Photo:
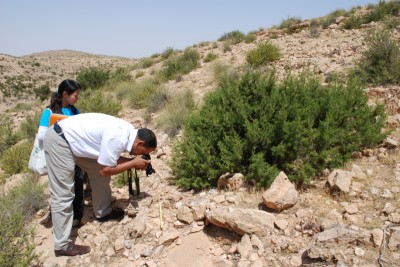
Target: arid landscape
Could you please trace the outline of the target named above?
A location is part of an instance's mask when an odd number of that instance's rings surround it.
[[[90,195],[86,195],[83,225],[73,230],[73,238],[79,244],[90,245],[92,250],[88,255],[72,257],[55,257],[54,253],[51,227],[39,223],[47,216],[48,209],[39,210],[30,225],[36,230],[35,251],[39,253],[42,266],[50,267],[63,266],[145,266],[149,267],[214,266],[224,267],[303,266],[400,266],[400,154],[398,146],[400,139],[400,87],[396,85],[366,87],[365,92],[371,103],[383,103],[388,116],[387,127],[392,130],[390,136],[377,147],[355,152],[352,160],[338,171],[328,170],[322,175],[313,179],[309,184],[295,190],[298,194],[295,203],[289,208],[279,211],[266,207],[264,199],[273,190],[259,189],[248,186],[239,178],[234,183],[198,192],[182,190],[171,182],[174,178],[168,163],[174,160],[171,155],[171,147],[184,133],[180,133],[174,138],[169,137],[154,121],[146,119],[143,110],[125,105],[119,115],[137,127],[147,127],[155,130],[159,146],[152,156],[152,164],[157,173],[147,176],[140,171],[141,195],[137,197],[129,197],[127,186],[119,188],[112,186],[115,206],[124,209],[126,213],[123,221],[100,223],[95,220],[92,212]],[[247,52],[267,40],[281,48],[282,57],[273,64],[279,74],[284,74],[289,70],[293,73],[299,73],[306,69],[315,69],[324,84],[335,74],[344,73],[351,69],[367,48],[364,38],[368,30],[380,27],[381,23],[371,22],[358,29],[341,29],[346,17],[339,17],[325,28],[312,29],[310,20],[305,20],[294,25],[291,34],[281,29],[257,29],[255,42],[232,45],[228,51],[224,51],[222,41],[203,43],[193,46],[201,56],[201,66],[178,79],[166,82],[165,87],[170,93],[191,89],[197,105],[201,105],[203,97],[217,86],[214,73],[216,64],[227,65],[234,69],[244,67]],[[62,79],[74,78],[78,70],[87,67],[106,66],[111,69],[136,65],[144,60],[93,55],[74,51],[63,50],[45,52],[19,57],[0,54],[0,83],[7,86],[18,81],[36,88],[47,83],[53,91]],[[41,110],[48,104],[48,100],[39,102],[28,88],[17,96],[7,96],[0,92],[0,113],[12,117],[16,128],[29,115]],[[132,68],[131,75],[139,81],[149,77],[163,65],[161,61],[146,68]],[[23,173],[9,177],[4,187],[9,189],[25,177]],[[329,188],[339,179],[343,184],[334,185],[340,188],[340,194],[330,194]],[[400,30],[399,26],[392,31],[394,37],[399,44]],[[216,59],[210,62],[203,61],[209,53],[216,54]],[[286,181],[282,187],[291,189],[291,184]],[[20,104],[29,105],[28,109],[17,108]],[[47,176],[41,176],[41,181],[47,184]],[[358,13],[369,12],[364,7]],[[161,114],[155,113],[150,116],[156,118]],[[275,199],[284,203],[288,199]]]

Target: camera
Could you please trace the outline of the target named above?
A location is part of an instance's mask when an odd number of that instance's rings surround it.
[[[153,168],[150,162],[147,166],[146,171],[146,176],[148,176],[154,173],[156,173],[156,172]],[[142,158],[146,160],[151,160],[151,158],[149,154],[144,154],[143,153]]]

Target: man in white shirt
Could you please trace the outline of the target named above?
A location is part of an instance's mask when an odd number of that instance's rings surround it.
[[[74,168],[76,164],[86,171],[92,188],[92,199],[94,215],[99,222],[122,218],[125,213],[121,210],[115,210],[111,208],[111,190],[110,186],[111,176],[133,168],[145,170],[150,161],[137,156],[133,160],[120,156],[124,152],[128,152],[132,155],[150,154],[157,146],[157,140],[154,132],[146,128],[136,129],[129,123],[121,119],[109,115],[97,113],[86,113],[69,117],[56,123],[46,131],[44,142],[44,149],[46,158],[51,196],[51,208],[53,225],[55,253],[56,256],[73,256],[89,253],[91,247],[73,244],[69,238],[71,233],[73,218],[72,202],[74,198]]]

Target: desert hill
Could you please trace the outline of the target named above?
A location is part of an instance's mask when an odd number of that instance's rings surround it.
[[[359,152],[355,158],[340,171],[352,176],[348,192],[338,197],[331,196],[326,189],[326,184],[331,171],[311,182],[309,186],[301,189],[297,203],[289,209],[279,212],[265,208],[262,204],[262,191],[242,187],[229,190],[211,189],[198,193],[184,191],[168,182],[172,176],[168,163],[171,159],[170,147],[175,142],[153,124],[147,125],[139,110],[124,107],[123,117],[138,126],[148,126],[156,130],[160,145],[152,159],[152,165],[158,172],[148,177],[141,176],[141,190],[146,193],[138,198],[130,199],[126,188],[112,188],[116,206],[125,209],[127,216],[121,221],[101,224],[94,220],[89,196],[85,201],[84,225],[74,230],[74,238],[78,243],[90,244],[92,248],[91,254],[69,258],[55,258],[51,229],[39,224],[46,214],[46,210],[40,210],[31,225],[36,229],[35,248],[45,266],[228,266],[400,266],[400,206],[399,202],[400,160],[397,143],[400,139],[399,122],[399,107],[400,87],[395,85],[364,88],[371,102],[379,101],[385,104],[389,118],[388,126],[393,129],[390,140],[376,148]],[[367,47],[364,39],[369,29],[381,27],[380,22],[370,22],[357,29],[342,29],[347,17],[338,17],[325,28],[319,27],[316,33],[311,20],[305,20],[295,24],[290,32],[284,29],[259,29],[254,42],[231,45],[229,50],[225,50],[223,41],[198,44],[192,47],[198,51],[202,60],[200,67],[183,76],[181,80],[170,80],[165,85],[168,91],[175,92],[188,88],[192,90],[198,102],[217,85],[213,72],[216,63],[239,69],[245,65],[246,53],[267,40],[281,48],[282,58],[273,64],[281,75],[288,72],[299,73],[308,68],[316,70],[323,82],[328,82],[335,73],[344,73],[353,67]],[[58,83],[65,78],[74,78],[80,68],[92,66],[107,66],[113,69],[135,65],[144,60],[93,55],[76,51],[63,50],[44,52],[17,58],[0,54],[0,83],[5,86],[18,82],[29,85],[30,89],[48,82],[54,90]],[[33,102],[36,106],[31,110],[13,111],[12,115],[20,119],[47,104],[36,102],[32,93],[26,92],[19,98],[1,95],[2,107],[0,111],[9,114],[9,110],[19,102]],[[138,81],[149,77],[162,66],[162,61],[158,61],[146,68],[132,68],[131,73]],[[217,59],[211,63],[204,60],[209,53],[215,54]],[[6,186],[10,186],[22,176],[10,177]],[[393,28],[393,37],[399,40],[399,29]],[[359,8],[359,14],[367,14],[368,8]],[[378,261],[383,254],[385,261]],[[46,182],[46,175],[41,179]]]

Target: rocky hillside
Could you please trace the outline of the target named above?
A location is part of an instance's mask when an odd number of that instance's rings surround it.
[[[328,171],[305,188],[297,191],[282,173],[267,192],[246,187],[240,174],[223,176],[219,188],[198,193],[183,191],[170,183],[172,175],[167,163],[171,160],[170,147],[173,141],[164,133],[156,129],[159,141],[159,147],[152,157],[152,163],[157,172],[149,177],[139,172],[142,194],[138,197],[129,197],[128,188],[113,188],[114,205],[124,209],[127,214],[121,222],[98,223],[92,216],[90,193],[85,198],[84,225],[73,230],[73,238],[77,243],[91,245],[91,254],[71,258],[54,256],[51,228],[38,223],[46,217],[47,210],[39,211],[32,225],[36,230],[36,248],[45,266],[241,266],[400,266],[400,200],[400,155],[398,149],[400,116],[398,103],[400,88],[395,86],[365,88],[366,93],[372,101],[384,102],[390,119],[388,125],[393,131],[390,137],[379,147],[355,153],[352,161],[340,170]],[[328,81],[333,72],[344,72],[351,68],[366,48],[363,41],[367,28],[378,27],[380,23],[371,23],[358,30],[341,30],[340,26],[346,18],[340,18],[325,29],[319,29],[318,37],[311,33],[309,21],[303,21],[294,34],[286,34],[283,30],[265,29],[258,31],[256,41],[249,44],[242,43],[232,46],[230,51],[223,52],[222,41],[194,46],[204,59],[209,52],[216,54],[218,62],[240,68],[245,62],[245,54],[259,43],[269,40],[281,48],[283,57],[275,64],[281,74],[288,70],[299,72],[306,68],[315,68],[321,76],[322,81]],[[18,58],[1,55],[1,81],[15,77],[30,76],[37,82],[41,79],[55,85],[66,76],[73,75],[82,66],[109,64],[119,66],[133,64],[137,60],[97,56],[68,51],[55,51]],[[202,61],[201,66],[183,77],[181,81],[169,81],[166,86],[171,92],[191,88],[199,101],[208,92],[215,88],[214,69],[215,62],[206,63]],[[131,71],[134,78],[139,71],[144,73],[141,79],[146,78],[160,68],[162,63],[158,63],[146,69],[138,69]],[[145,120],[137,117],[134,110],[125,110],[125,118],[138,126],[143,126]],[[42,177],[44,183],[48,177]]]

